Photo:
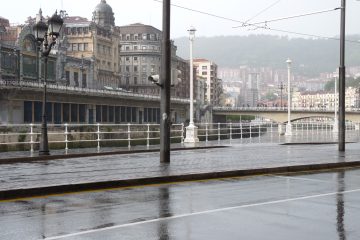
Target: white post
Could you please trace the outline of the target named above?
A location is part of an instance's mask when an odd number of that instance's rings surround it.
[[[67,154],[68,148],[68,123],[66,123],[64,124],[65,128],[65,132],[64,130],[65,138],[65,150]]]
[[[218,123],[218,141],[220,141],[220,123]]]
[[[185,143],[184,142],[184,123],[182,123],[181,126],[181,144]]]
[[[100,139],[101,141],[100,136],[100,123],[97,123],[97,150],[99,153],[100,149]]]
[[[30,152],[32,153],[34,152],[34,148],[33,135],[33,123],[30,123]]]
[[[197,132],[198,128],[194,125],[193,116],[193,84],[194,86],[193,79],[193,42],[195,37],[195,33],[196,29],[192,27],[189,31],[190,49],[190,113],[189,126],[186,127],[186,137],[184,141],[186,143],[194,143],[199,142],[199,140],[197,136]]]
[[[230,130],[230,136],[229,137],[231,141],[232,139],[232,122],[230,122],[229,124],[230,128],[229,126]]]
[[[287,122],[285,135],[287,136],[291,136],[292,134],[291,117],[291,88],[290,84],[291,74],[291,63],[293,62],[289,59],[285,62],[287,63],[288,73],[288,106],[288,122]]]
[[[206,131],[206,142],[208,142],[208,123],[205,123]]]
[[[131,128],[130,123],[127,124],[128,128],[128,147],[130,150],[131,146]]]
[[[150,128],[149,124],[147,124],[147,148],[149,148],[149,138]]]

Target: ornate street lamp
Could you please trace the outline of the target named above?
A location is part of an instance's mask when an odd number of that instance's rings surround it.
[[[188,30],[189,34],[190,46],[190,113],[189,126],[186,127],[186,137],[184,140],[185,143],[192,143],[199,142],[199,140],[197,136],[197,128],[194,124],[193,117],[193,71],[193,42],[195,38],[195,34],[196,30],[194,27],[190,27],[192,28]]]
[[[43,91],[42,114],[42,118],[41,133],[39,151],[39,155],[50,155],[48,144],[47,121],[46,109],[47,97],[46,89],[47,73],[47,69],[48,57],[50,53],[52,48],[56,43],[56,38],[59,36],[61,28],[63,24],[63,19],[58,15],[56,11],[52,17],[48,21],[47,25],[44,21],[43,23],[41,8],[39,12],[40,16],[40,20],[35,24],[33,28],[35,35],[35,37],[38,43],[38,49],[39,51],[42,44],[43,46],[42,56],[44,60],[44,74]],[[38,69],[38,76],[40,79],[40,72]],[[50,43],[49,45],[48,38],[50,36]]]

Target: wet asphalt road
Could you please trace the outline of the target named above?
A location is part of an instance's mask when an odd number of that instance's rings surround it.
[[[206,240],[249,239],[322,239],[326,240],[337,239],[360,239],[360,169],[353,169],[344,171],[286,176],[262,176],[247,178],[235,178],[161,185],[91,192],[0,202],[0,239],[61,239],[72,240],[77,239],[142,240],[179,240],[202,239]]]

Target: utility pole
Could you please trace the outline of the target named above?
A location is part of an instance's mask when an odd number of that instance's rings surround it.
[[[170,29],[170,10],[171,0],[163,0],[163,24],[162,31],[163,29],[162,50],[161,66],[160,83],[160,91],[161,95],[160,108],[161,115],[160,126],[160,163],[170,163],[170,113],[170,102],[171,68],[171,52]]]
[[[338,146],[338,150],[342,152],[345,151],[345,70],[346,72],[345,65],[345,14],[346,0],[341,0],[341,13],[340,36],[340,55],[339,78],[339,119]]]

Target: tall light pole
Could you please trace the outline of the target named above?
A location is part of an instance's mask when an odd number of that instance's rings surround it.
[[[193,111],[194,113],[193,106],[193,84],[194,86],[193,79],[193,42],[195,38],[195,34],[196,30],[193,26],[187,31],[189,32],[190,48],[190,113],[189,126],[186,127],[186,137],[184,140],[185,143],[194,143],[199,142],[199,140],[197,136],[197,128],[194,124],[193,117]]]
[[[63,19],[56,13],[48,20],[48,24],[43,22],[41,8],[39,12],[40,16],[40,20],[35,24],[33,28],[37,42],[39,47],[43,44],[43,49],[42,56],[44,60],[44,77],[43,90],[42,113],[42,118],[41,131],[39,151],[39,155],[50,155],[48,144],[47,121],[46,107],[47,103],[47,88],[46,84],[47,78],[47,70],[48,57],[50,53],[52,48],[56,43],[56,38],[59,36],[61,28],[63,24]],[[50,44],[48,41],[48,37],[50,37]]]
[[[340,37],[340,55],[339,78],[339,120],[338,144],[338,150],[341,151],[345,151],[345,69],[345,17],[345,13],[346,1],[345,0],[341,0],[341,10]]]
[[[289,59],[287,59],[286,64],[287,62],[288,76],[288,102],[287,106],[288,110],[288,122],[287,122],[285,135],[287,136],[291,136],[292,134],[291,116],[291,88],[290,84],[291,74],[291,65],[292,61]]]

